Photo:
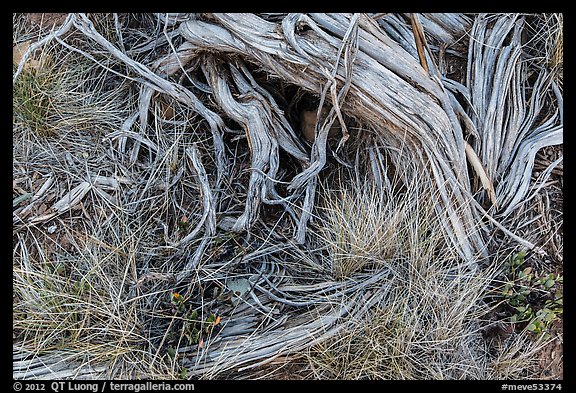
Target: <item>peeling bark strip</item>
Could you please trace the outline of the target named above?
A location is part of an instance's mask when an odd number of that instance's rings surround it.
[[[214,98],[226,115],[241,125],[245,131],[251,155],[251,170],[245,210],[232,227],[233,231],[243,231],[249,229],[258,217],[259,205],[264,201],[270,204],[284,204],[287,209],[292,210],[276,192],[274,183],[279,167],[279,146],[303,163],[308,162],[308,158],[302,146],[297,137],[271,96],[261,89],[251,77],[245,66],[240,63],[237,68],[234,64],[229,64],[227,68],[213,57],[209,56],[204,59],[202,67],[213,93]],[[238,100],[233,96],[229,86],[235,86],[239,93]],[[231,78],[225,79],[224,75],[231,75]]]
[[[206,171],[200,157],[200,153],[196,145],[193,145],[184,151],[191,162],[194,172],[196,173],[201,192],[203,205],[203,213],[201,218],[197,225],[191,232],[174,246],[179,247],[185,245],[197,236],[202,228],[205,227],[205,231],[204,236],[200,244],[197,248],[193,256],[177,276],[177,281],[182,281],[191,275],[194,269],[198,264],[202,256],[210,238],[216,234],[216,211],[215,207],[217,202],[210,188]]]

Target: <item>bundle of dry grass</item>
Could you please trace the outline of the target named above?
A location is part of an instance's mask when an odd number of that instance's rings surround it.
[[[527,53],[521,40],[525,17],[516,15],[408,14],[154,14],[120,15],[70,14],[60,26],[23,48],[14,70],[14,225],[13,229],[15,376],[50,378],[85,377],[114,378],[247,378],[260,367],[296,355],[307,360],[303,373],[320,378],[477,379],[533,376],[516,349],[522,348],[528,361],[542,342],[529,342],[523,332],[494,350],[481,335],[492,322],[485,317],[495,306],[490,300],[504,255],[519,245],[543,252],[536,238],[523,239],[518,223],[528,192],[537,193],[562,160],[560,156],[543,169],[539,184],[530,178],[540,149],[562,143],[562,88],[544,63],[520,61]],[[301,113],[316,112],[311,136],[300,131]],[[454,57],[463,69],[453,73]]]

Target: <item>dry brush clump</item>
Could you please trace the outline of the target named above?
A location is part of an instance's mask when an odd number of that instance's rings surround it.
[[[441,224],[434,212],[436,196],[428,192],[429,186],[417,180],[400,192],[376,188],[373,180],[360,178],[346,181],[339,191],[328,195],[318,228],[320,243],[325,245],[327,263],[331,265],[337,278],[350,277],[362,270],[375,271],[386,270],[390,273],[382,280],[378,299],[366,303],[362,309],[347,315],[340,322],[342,330],[312,347],[307,352],[308,374],[317,379],[418,379],[422,380],[445,379],[516,379],[537,377],[536,354],[546,343],[546,339],[530,340],[526,332],[511,335],[505,340],[486,340],[486,333],[492,329],[498,329],[498,323],[488,317],[497,306],[488,300],[494,297],[495,288],[501,288],[499,274],[502,257],[496,257],[492,265],[478,271],[463,268],[455,254],[442,235]]]
[[[485,339],[501,304],[494,293],[502,283],[502,266],[509,253],[522,247],[561,261],[561,240],[541,240],[558,216],[542,204],[545,187],[560,174],[562,155],[541,155],[563,142],[562,85],[558,61],[559,35],[550,22],[562,16],[426,14],[181,14],[68,14],[52,30],[26,34],[23,16],[14,16],[15,63],[13,77],[14,130],[13,191],[14,375],[19,377],[182,378],[251,378],[267,368],[299,360],[303,376],[320,378],[471,379],[532,377],[531,362],[543,342],[531,340],[527,332],[513,332],[503,341]],[[548,31],[547,38],[526,44],[522,33],[530,27]],[[306,133],[301,130],[305,113],[316,113]],[[538,202],[543,213],[530,218],[530,203]],[[551,62],[536,59],[544,52]]]
[[[359,178],[345,182],[342,190],[329,197],[320,227],[323,242],[328,250],[327,259],[333,266],[337,277],[354,277],[354,273],[364,270],[387,270],[390,274],[381,281],[378,301],[366,303],[362,311],[348,315],[341,323],[344,327],[338,334],[312,347],[309,352],[310,364],[316,378],[359,379],[453,379],[477,377],[474,363],[484,359],[484,354],[478,354],[477,342],[481,340],[479,321],[489,308],[481,303],[491,281],[490,269],[480,274],[460,266],[457,262],[458,258],[442,235],[442,225],[433,212],[437,196],[426,192],[430,188],[426,183],[415,181],[403,190],[378,189],[371,179]]]

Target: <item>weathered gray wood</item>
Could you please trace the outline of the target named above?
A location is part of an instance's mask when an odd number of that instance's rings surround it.
[[[14,345],[13,348],[13,379],[40,379],[49,380],[72,379],[109,379],[111,370],[105,365],[101,365],[82,364],[76,360],[76,354],[72,351],[54,351],[45,355],[40,355]]]
[[[455,270],[474,269],[478,260],[487,256],[487,241],[483,233],[497,228],[522,245],[536,250],[535,245],[511,232],[499,219],[512,214],[529,192],[536,153],[544,147],[563,143],[562,93],[545,70],[538,71],[536,83],[528,87],[521,40],[523,18],[519,15],[482,15],[472,18],[459,14],[417,14],[416,32],[411,30],[408,16],[389,14],[378,18],[363,14],[156,14],[165,31],[136,48],[117,47],[100,34],[85,14],[70,14],[64,27],[42,41],[36,48],[52,39],[58,40],[73,26],[100,49],[127,65],[137,76],[133,78],[140,90],[138,106],[121,128],[105,137],[118,143],[120,154],[128,153],[134,163],[142,149],[160,155],[166,153],[146,135],[153,97],[160,92],[186,105],[202,118],[212,136],[214,176],[196,144],[183,150],[188,162],[164,188],[171,188],[186,171],[192,171],[201,194],[201,215],[190,233],[177,243],[169,242],[167,225],[163,224],[168,244],[178,249],[192,248],[175,279],[181,284],[195,273],[199,283],[225,285],[230,276],[246,278],[252,286],[237,303],[220,306],[229,315],[219,334],[199,344],[179,348],[191,375],[209,377],[228,370],[245,370],[271,361],[277,356],[297,353],[344,329],[340,321],[345,316],[365,314],[385,300],[396,277],[392,267],[359,274],[350,280],[337,281],[327,278],[326,268],[300,247],[306,247],[308,225],[316,213],[316,195],[319,175],[329,160],[330,149],[328,140],[331,130],[338,129],[340,140],[334,156],[356,138],[370,137],[368,171],[381,191],[393,189],[398,181],[408,186],[418,179],[432,186],[427,191],[436,198],[435,213],[443,228],[443,235],[461,257]],[[216,235],[230,230],[248,235],[274,231],[260,221],[262,204],[281,205],[291,218],[294,237],[289,243],[261,241],[256,249],[221,261],[207,254]],[[263,74],[313,95],[320,100],[312,130],[306,131],[311,148],[301,141],[304,131],[292,126],[275,98],[250,71],[255,67]],[[235,163],[226,153],[225,132],[248,141],[250,176],[240,203],[228,212],[221,208],[224,178]],[[14,375],[65,378],[85,373],[61,362],[34,357],[30,362],[15,352]],[[439,49],[427,44],[428,38],[442,48],[468,46],[466,81],[453,81],[442,75],[434,60]],[[167,54],[146,64],[132,58],[157,46],[170,47]],[[474,181],[479,180],[499,209],[482,209],[483,196],[475,197]],[[291,179],[285,177],[280,160],[281,149],[299,165]],[[317,280],[297,280],[289,273],[288,262],[321,278]],[[551,96],[555,98],[561,109],[539,120]],[[561,161],[560,157],[543,172],[540,186]],[[224,118],[242,127],[240,133],[225,126]],[[424,54],[418,52],[413,38],[419,32]],[[362,127],[348,128],[347,119],[355,120]],[[354,169],[358,177],[360,155],[357,151]],[[285,184],[287,196],[280,196],[278,184]],[[131,152],[126,152],[127,139],[134,141]],[[293,254],[276,257],[287,249]],[[390,167],[397,168],[393,180]],[[190,81],[189,88],[178,82]],[[183,42],[175,49],[176,38]],[[61,201],[62,209],[71,207]]]
[[[522,53],[521,31],[524,21],[520,15],[512,14],[496,18],[480,15],[475,19],[471,35],[467,74],[467,83],[470,117],[478,131],[479,138],[473,140],[472,145],[477,152],[485,168],[489,178],[496,184],[496,199],[498,203],[500,215],[504,218],[517,208],[528,192],[532,170],[536,154],[542,147],[563,144],[562,119],[557,112],[551,114],[538,124],[538,116],[543,115],[544,95],[554,96],[551,74],[541,68],[528,100],[526,89],[526,78],[527,66],[521,57]]]
[[[449,97],[439,82],[425,73],[418,61],[382,32],[371,18],[359,16],[358,49],[349,78],[344,74],[344,67],[337,69],[336,84],[351,80],[351,87],[341,107],[343,113],[360,119],[382,133],[384,139],[400,148],[404,144],[409,145],[408,152],[423,151],[427,160],[434,160],[432,172],[439,186],[443,209],[452,210],[454,201],[448,194],[454,195],[456,200],[465,198],[460,194],[468,189],[465,156],[462,132],[455,128],[454,113],[447,114],[445,109],[452,110]],[[208,41],[216,43],[216,47],[225,53],[242,55],[248,62],[260,64],[269,72],[289,82],[322,95],[321,85],[335,83],[329,79],[333,68],[326,65],[335,64],[341,41],[346,33],[351,15],[339,14],[332,15],[288,16],[282,22],[286,43],[273,24],[253,15],[218,15],[214,16],[223,27],[193,19],[180,25],[183,37],[196,46],[199,53],[207,50],[206,45]],[[313,179],[326,163],[326,136],[329,126],[325,133],[320,132],[313,146],[311,165],[293,179],[289,190],[307,189],[303,205],[303,217],[312,209],[311,200],[314,193]],[[458,214],[449,214],[447,230],[452,233],[465,257],[469,258],[484,247],[480,238],[474,237],[472,228],[466,228],[465,222],[474,222],[473,215],[463,203]],[[304,35],[294,34],[302,23],[312,28]],[[299,224],[300,242],[306,220],[301,220]],[[307,64],[305,74],[301,68],[302,64]],[[329,36],[321,27],[335,34]],[[471,236],[475,245],[467,243]],[[247,34],[256,30],[259,34]],[[451,192],[443,191],[448,186]]]

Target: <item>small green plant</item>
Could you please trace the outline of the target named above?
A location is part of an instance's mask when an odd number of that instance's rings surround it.
[[[125,100],[125,91],[121,85],[116,89],[110,90],[110,81],[106,74],[94,67],[92,61],[79,54],[56,45],[46,45],[31,55],[23,69],[13,81],[13,123],[15,129],[25,129],[41,137],[52,137],[67,132],[86,132],[90,134],[101,131],[110,132],[122,123],[128,106]],[[13,62],[13,75],[15,75],[18,66],[16,57]],[[81,156],[87,152],[80,152]]]
[[[188,378],[188,369],[186,367],[182,367],[182,368],[179,374],[179,378],[183,380],[189,379]]]
[[[53,106],[52,92],[56,89],[57,81],[55,73],[45,69],[37,70],[24,70],[16,80],[13,87],[13,113],[16,119],[24,124],[29,128],[42,136],[53,136],[56,132],[50,119],[55,110]]]
[[[561,286],[563,282],[563,276],[553,273],[539,274],[530,266],[525,266],[526,251],[519,251],[506,262],[509,281],[503,286],[502,293],[506,303],[512,311],[510,322],[523,326],[534,335],[544,335],[545,338],[549,337],[549,331],[553,323],[563,312],[563,296]]]
[[[190,300],[190,298],[184,296],[177,292],[172,292],[170,296],[171,310],[172,317],[177,321],[173,324],[168,336],[170,344],[167,351],[169,355],[174,351],[172,344],[179,341],[180,336],[185,337],[188,345],[195,344],[199,344],[202,348],[204,340],[208,338],[215,330],[219,328],[221,317],[212,312],[202,318],[199,313]]]

